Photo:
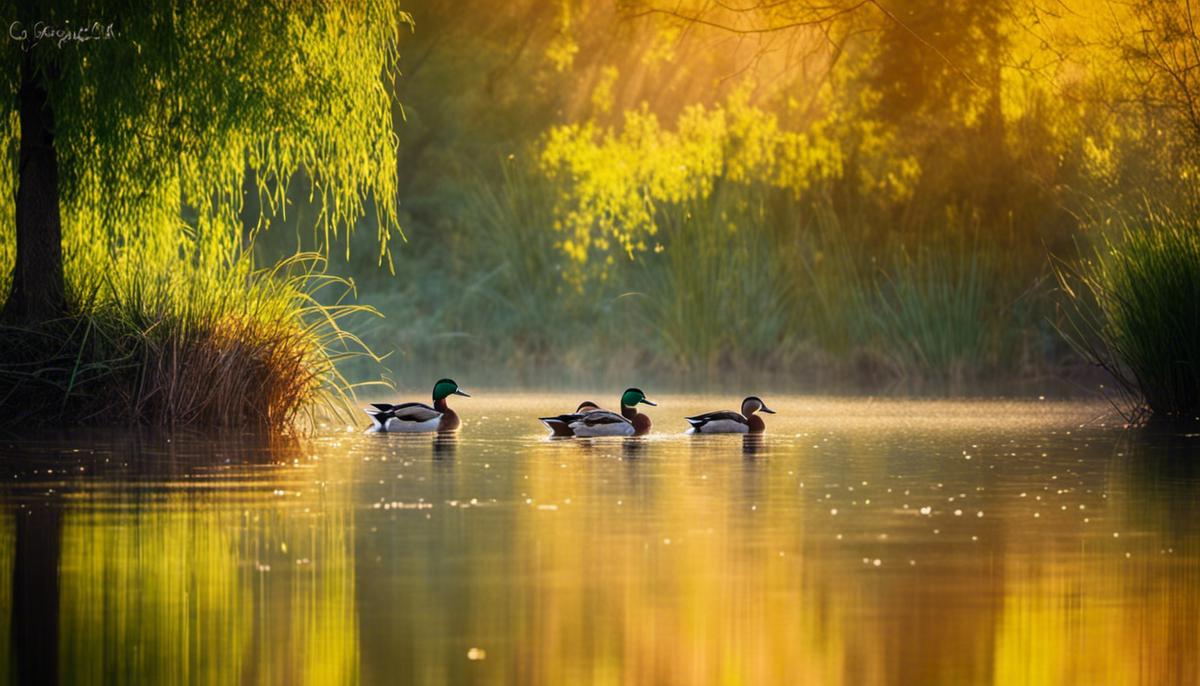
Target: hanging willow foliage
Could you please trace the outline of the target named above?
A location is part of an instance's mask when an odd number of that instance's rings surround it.
[[[183,257],[202,269],[228,262],[245,243],[244,191],[257,192],[262,215],[285,214],[288,185],[301,172],[311,181],[312,200],[322,209],[316,224],[326,250],[368,213],[376,214],[381,260],[389,262],[388,237],[396,233],[396,147],[391,89],[398,72],[398,38],[413,22],[392,0],[341,0],[320,2],[188,1],[80,1],[45,2],[33,15],[8,1],[0,17],[35,17],[6,26],[5,64],[0,74],[0,147],[9,163],[0,166],[0,273],[9,278],[14,252],[13,204],[18,136],[16,97],[23,53],[30,45],[54,111],[67,287],[76,298],[91,276],[169,266]]]
[[[23,423],[78,422],[224,425],[276,429],[294,425],[327,403],[335,415],[351,408],[353,389],[336,367],[348,355],[370,353],[339,321],[364,309],[325,292],[330,285],[352,292],[353,284],[323,274],[324,254],[302,254],[267,269],[254,265],[248,246],[272,216],[286,217],[289,183],[306,179],[322,252],[332,249],[363,218],[373,214],[381,259],[389,264],[388,239],[400,231],[397,223],[394,82],[398,75],[398,40],[413,22],[392,0],[256,1],[242,0],[47,2],[40,6],[3,0],[1,17],[20,19],[8,26],[0,73],[0,203],[0,302],[10,289],[17,247],[14,202],[20,129],[18,100],[23,64],[29,54],[52,113],[68,315],[36,330],[5,325],[0,368],[0,408]]]

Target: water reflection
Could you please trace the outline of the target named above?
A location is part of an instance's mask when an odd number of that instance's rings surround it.
[[[646,453],[647,443],[645,439],[641,437],[626,437],[621,439],[622,451],[622,457],[628,460],[637,458]]]
[[[23,683],[159,683],[200,682],[338,683],[354,680],[358,668],[353,567],[353,517],[346,485],[318,479],[316,488],[292,489],[294,471],[311,471],[295,443],[264,443],[237,438],[211,440],[126,437],[96,439],[85,449],[55,442],[10,448],[5,467],[26,477],[9,486],[5,498],[15,519],[15,543],[11,546],[13,605],[10,614],[16,660],[10,677]]]
[[[456,457],[459,441],[459,434],[455,433],[436,433],[433,439],[433,458],[436,460],[452,460]]]
[[[762,453],[765,445],[765,436],[762,434],[746,434],[742,436],[742,449],[743,455],[750,457]]]
[[[1036,683],[1200,683],[1200,666],[1195,651],[1200,613],[1200,538],[1197,534],[1197,517],[1200,513],[1200,443],[1193,437],[1141,431],[1125,433],[1106,448],[1112,453],[1102,495],[1105,507],[1089,516],[1078,551],[1045,544],[1023,556],[1010,556],[1005,566],[1006,585],[997,646],[996,681]]]
[[[1095,408],[1016,404],[860,404],[790,399],[766,436],[674,436],[550,442],[531,421],[543,399],[517,397],[477,410],[488,417],[457,436],[334,435],[303,443],[93,435],[86,440],[8,443],[0,467],[0,676],[29,682],[138,683],[584,683],[1057,684],[1200,683],[1200,454],[1196,437],[1123,432],[1081,423]],[[682,397],[673,404],[703,409],[712,400]]]
[[[13,546],[5,556],[11,565],[2,576],[8,581],[11,592],[7,600],[11,622],[4,632],[12,641],[4,646],[12,650],[11,660],[2,663],[10,667],[11,676],[20,676],[25,683],[34,683],[39,680],[38,675],[55,675],[58,662],[59,638],[59,582],[58,575],[63,514],[60,499],[49,494],[44,500],[22,508],[12,514],[11,535],[3,537]]]

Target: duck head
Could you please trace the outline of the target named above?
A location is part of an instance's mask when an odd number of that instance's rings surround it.
[[[592,401],[583,401],[576,409],[575,413],[578,414],[594,411],[600,409],[596,403]]]
[[[450,395],[458,395],[466,397],[471,397],[468,393],[461,389],[456,382],[447,378],[437,381],[434,387],[432,395],[434,402],[442,401]]]
[[[775,411],[768,408],[762,400],[756,396],[749,396],[744,399],[741,408],[741,412],[745,417],[749,417],[759,411],[770,414],[775,414]]]
[[[649,417],[638,412],[635,408],[638,403],[656,406],[654,402],[647,399],[643,391],[636,388],[629,388],[621,396],[621,414],[633,424],[635,431],[635,435],[639,436],[648,433],[651,427],[651,421]]]
[[[658,404],[648,400],[643,391],[637,388],[629,388],[621,395],[621,404],[622,408],[632,408],[640,403],[655,406]]]

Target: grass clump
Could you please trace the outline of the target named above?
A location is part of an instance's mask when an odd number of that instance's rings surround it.
[[[1200,229],[1194,216],[1178,214],[1167,210],[1151,210],[1141,217],[1125,222],[1118,238],[1104,238],[1094,257],[1074,269],[1060,267],[1059,274],[1070,316],[1067,336],[1087,358],[1110,373],[1118,382],[1130,419],[1154,418],[1195,421],[1200,414]]]
[[[354,389],[337,370],[340,360],[369,353],[356,337],[339,326],[344,318],[368,309],[341,301],[352,289],[351,283],[323,273],[324,259],[315,254],[297,254],[268,269],[255,268],[246,256],[215,265],[181,258],[168,269],[123,269],[76,289],[71,315],[32,328],[3,326],[4,349],[0,356],[0,422],[11,426],[135,424],[166,427],[199,426],[278,431],[311,425],[322,417],[347,417]]]

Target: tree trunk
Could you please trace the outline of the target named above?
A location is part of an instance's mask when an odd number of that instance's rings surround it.
[[[0,318],[9,323],[27,324],[49,321],[65,313],[62,238],[59,199],[57,154],[54,143],[54,118],[45,87],[35,73],[32,52],[26,52],[21,67],[21,83],[19,96],[20,142],[15,210],[16,230],[16,254],[11,293]]]

